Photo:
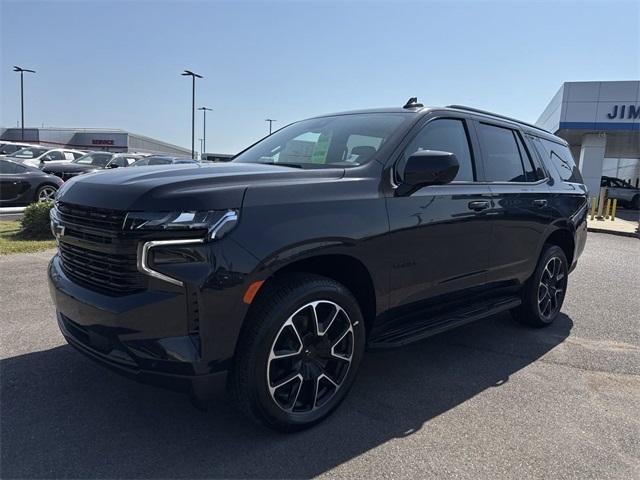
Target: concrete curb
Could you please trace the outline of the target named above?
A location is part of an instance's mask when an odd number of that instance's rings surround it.
[[[611,230],[602,228],[598,228],[588,227],[587,230],[589,232],[600,233],[604,233],[618,236],[622,236],[636,238],[640,238],[638,232],[630,232]]]
[[[25,211],[26,207],[0,207],[0,214],[14,214],[21,213]]]

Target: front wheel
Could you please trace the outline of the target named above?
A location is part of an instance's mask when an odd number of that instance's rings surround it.
[[[253,307],[242,334],[231,379],[232,392],[241,410],[251,418],[280,431],[294,431],[309,427],[329,415],[345,397],[354,380],[364,351],[365,339],[364,324],[358,303],[347,289],[336,281],[321,276],[295,274],[274,281],[266,286]]]
[[[561,248],[555,245],[545,245],[534,273],[525,285],[522,297],[522,305],[511,312],[518,321],[537,327],[549,326],[558,316],[566,294],[568,275],[568,265],[566,256]]]
[[[44,202],[53,201],[57,192],[57,188],[52,185],[45,185],[40,187],[37,191],[36,196],[36,200],[39,202]]]

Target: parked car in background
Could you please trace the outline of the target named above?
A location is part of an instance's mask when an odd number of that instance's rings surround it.
[[[55,176],[43,172],[38,168],[12,161],[6,158],[0,158],[0,206],[16,206],[25,205],[37,201],[48,201],[53,200],[57,191],[63,183],[63,180]]]
[[[129,154],[125,153],[95,152],[90,152],[68,163],[47,163],[42,168],[43,171],[57,176],[65,180],[81,174],[110,168],[127,167],[143,157],[142,155]]]
[[[17,151],[11,155],[7,155],[6,158],[31,166],[40,168],[46,163],[52,164],[57,163],[67,163],[84,155],[84,152],[78,150],[68,149],[52,149],[45,147],[28,147]]]
[[[131,165],[132,167],[153,166],[159,165],[182,164],[196,164],[201,162],[187,157],[178,157],[159,155],[152,155],[141,159],[137,161]]]
[[[607,197],[613,199],[618,199],[618,204],[626,208],[640,209],[640,189],[621,179],[613,177],[603,176],[601,179],[601,187],[607,187]]]
[[[538,127],[468,107],[424,108],[413,98],[402,108],[370,110],[327,115],[290,124],[243,151],[230,162],[153,168],[152,173],[130,168],[68,181],[62,188],[51,211],[52,231],[56,233],[59,250],[49,265],[49,280],[60,329],[68,342],[89,357],[127,376],[183,390],[202,400],[218,386],[228,386],[241,412],[276,429],[291,431],[314,425],[339,406],[354,381],[365,348],[399,347],[457,326],[511,310],[516,320],[537,327],[550,326],[560,314],[570,274],[585,246],[587,231],[587,191],[566,141]],[[448,359],[455,363],[458,352],[451,351]]]
[[[37,147],[37,145],[30,144],[22,142],[12,142],[0,141],[0,156],[3,156],[15,153],[15,152],[24,148],[33,147]]]
[[[214,162],[227,162],[232,160],[234,156],[235,155],[227,154],[206,153],[202,153],[204,154],[201,154],[201,160],[203,161]]]

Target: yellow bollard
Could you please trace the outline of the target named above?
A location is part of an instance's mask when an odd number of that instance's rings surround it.
[[[600,190],[598,205],[597,217],[598,219],[602,219],[604,206],[606,195],[606,187],[602,187]]]
[[[607,199],[606,205],[605,214],[604,218],[606,219],[609,218],[610,214],[611,203],[611,199]]]
[[[611,216],[611,221],[615,221],[615,217],[617,205],[617,198],[612,200],[614,201],[613,202]]]
[[[592,203],[590,217],[591,215],[591,220],[594,220],[597,203],[597,197],[593,197],[592,199]]]

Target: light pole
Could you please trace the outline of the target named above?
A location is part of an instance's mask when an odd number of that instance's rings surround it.
[[[267,118],[269,119],[265,119],[266,122],[269,122],[269,135],[271,135],[272,131],[272,126],[273,122],[275,122],[278,120]]]
[[[180,75],[185,76],[192,76],[192,127],[191,131],[192,147],[192,159],[195,159],[195,78],[203,78],[202,76],[193,72],[188,70],[184,70],[184,72]]]
[[[206,112],[208,111],[212,111],[212,109],[207,107],[202,106],[197,109],[203,111],[203,136],[202,153],[205,153],[206,147]]]
[[[23,79],[23,75],[25,72],[30,73],[37,73],[33,70],[26,69],[16,66],[14,66],[13,72],[20,72],[21,101],[21,140],[24,141],[24,98]]]
[[[200,146],[200,156],[202,160],[202,154],[204,153],[203,140],[204,140],[203,138],[199,138]]]

